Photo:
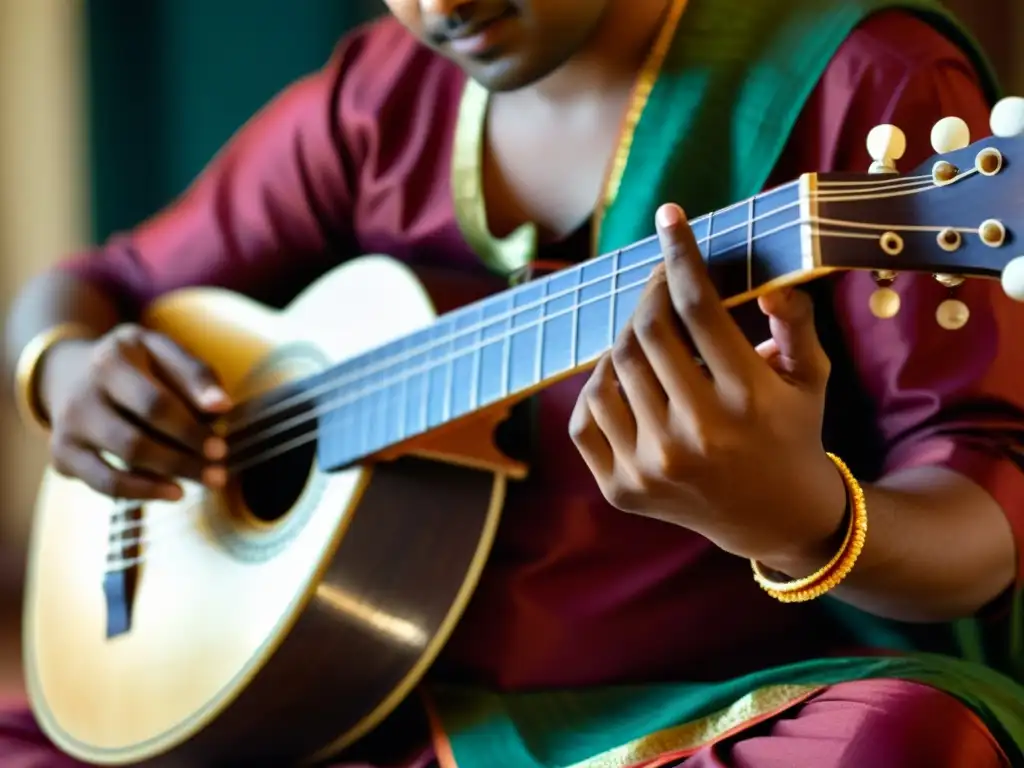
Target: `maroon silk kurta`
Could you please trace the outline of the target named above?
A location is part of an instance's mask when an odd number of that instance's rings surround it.
[[[113,290],[132,311],[169,289],[212,283],[279,305],[323,271],[358,253],[386,252],[421,268],[445,267],[482,276],[486,269],[461,238],[449,181],[454,127],[465,75],[418,44],[393,20],[382,21],[347,38],[325,69],[292,86],[245,126],[184,196],[151,221],[62,267]],[[746,562],[725,554],[694,533],[616,511],[606,504],[567,435],[567,422],[583,378],[577,376],[540,394],[531,477],[511,487],[494,551],[474,599],[434,674],[506,688],[719,678],[789,661],[849,650],[852,642],[817,603],[781,606],[757,589]],[[968,475],[999,500],[1018,535],[1024,535],[1024,478],[1009,456],[1007,444],[1019,444],[1024,421],[1024,386],[1013,386],[1024,367],[1024,345],[1013,342],[1024,328],[1024,311],[1004,298],[996,284],[972,281],[958,291],[973,313],[966,328],[953,332],[940,329],[933,312],[949,292],[927,277],[899,277],[904,309],[895,320],[879,321],[868,312],[871,277],[859,274],[836,278],[816,290],[824,342],[833,364],[825,441],[866,480],[917,464],[944,465]],[[969,123],[976,138],[988,134],[988,110],[973,69],[960,51],[926,25],[900,12],[877,15],[855,31],[838,52],[805,108],[772,181],[774,185],[811,170],[867,170],[866,135],[879,122],[902,126],[911,148],[900,165],[907,171],[930,153],[929,129],[941,116],[958,115]],[[901,714],[932,710],[943,751],[949,737],[991,743],[961,705],[921,686],[883,682],[838,685],[839,699],[814,701],[795,715],[815,706],[846,724],[808,737],[794,725],[781,762],[758,761],[755,748],[748,764],[735,755],[692,758],[756,766],[801,764],[811,741],[818,745],[814,766],[839,765],[874,710],[885,712],[895,740],[921,736]],[[542,258],[579,261],[590,253],[584,231],[545,247]]]

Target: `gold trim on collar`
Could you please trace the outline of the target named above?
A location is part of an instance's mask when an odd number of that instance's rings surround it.
[[[528,221],[504,238],[496,238],[489,230],[483,193],[483,155],[489,95],[487,90],[473,79],[467,77],[457,116],[452,154],[451,178],[455,218],[461,232],[467,243],[490,269],[509,276],[519,273],[536,257],[538,238],[537,226]],[[592,248],[596,256],[601,220],[606,209],[616,198],[632,145],[635,131],[674,37],[688,0],[672,0],[664,22],[634,84],[620,129],[616,149],[606,171],[600,199],[596,202],[592,218]]]

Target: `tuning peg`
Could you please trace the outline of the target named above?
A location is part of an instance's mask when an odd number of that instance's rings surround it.
[[[994,136],[1006,138],[1013,137],[1024,133],[1024,98],[1018,97],[1006,97],[999,101],[992,110],[989,124]]]
[[[946,117],[936,123],[931,131],[931,144],[936,153],[943,154],[964,148],[970,145],[970,130],[965,121],[957,117]]]
[[[896,271],[886,270],[878,270],[872,273],[872,278],[876,284],[876,288],[869,297],[869,309],[874,316],[879,319],[891,319],[899,313],[901,306],[901,295],[891,287],[897,275]]]
[[[1014,301],[1020,302],[1024,302],[1024,255],[1011,259],[1004,269],[1001,276],[1001,283],[1005,294]]]
[[[884,124],[874,127],[869,133],[867,139],[867,146],[868,152],[873,161],[870,173],[896,172],[895,161],[901,159],[905,153],[907,144],[904,132],[894,125]]]

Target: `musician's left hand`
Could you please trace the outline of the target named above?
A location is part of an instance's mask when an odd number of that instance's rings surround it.
[[[651,279],[635,313],[608,354],[603,355],[581,393],[571,420],[571,435],[608,501],[620,510],[659,519],[694,530],[727,551],[744,557],[786,559],[818,551],[842,526],[846,501],[844,484],[822,445],[822,419],[830,363],[817,337],[810,298],[802,291],[787,289],[760,298],[761,309],[769,316],[772,338],[755,350],[726,310],[707,273],[692,231],[678,206],[667,205],[658,210],[657,225],[665,261]],[[693,358],[702,357],[706,370]]]

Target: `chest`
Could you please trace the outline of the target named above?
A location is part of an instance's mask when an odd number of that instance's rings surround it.
[[[538,228],[542,241],[558,240],[576,230],[591,215],[603,194],[608,169],[618,147],[622,116],[627,99],[623,96],[561,112],[539,110],[531,114],[515,113],[512,106],[505,107],[496,102],[487,118],[481,174],[488,225],[493,236],[503,237],[525,222],[533,222]]]

